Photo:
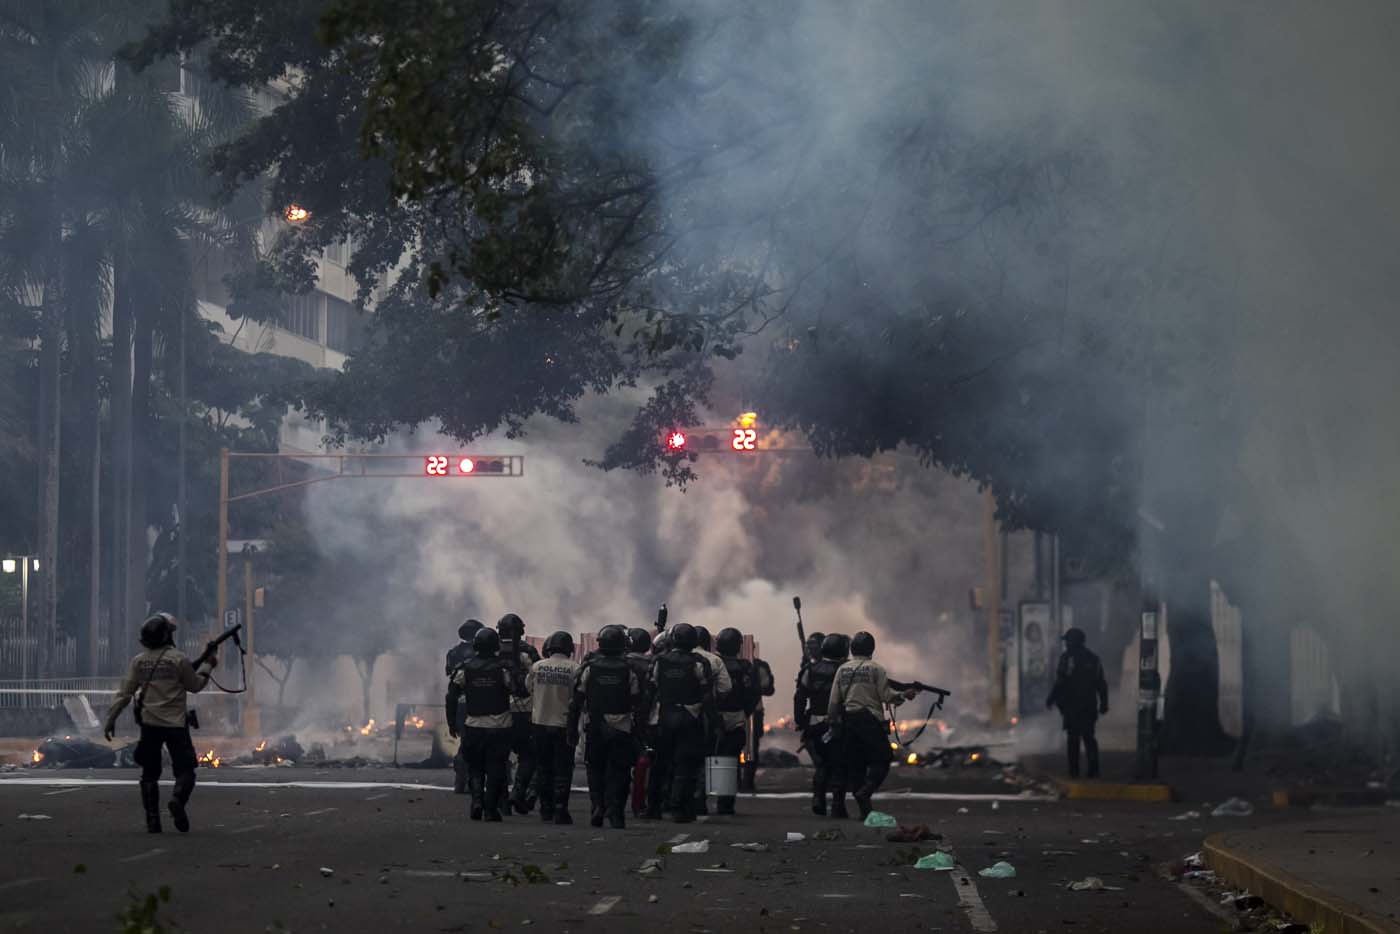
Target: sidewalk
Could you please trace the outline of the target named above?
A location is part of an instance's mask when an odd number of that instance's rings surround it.
[[[1207,802],[1216,804],[1230,797],[1239,797],[1253,801],[1257,808],[1266,806],[1275,783],[1256,770],[1233,771],[1233,757],[1198,758],[1194,757],[1162,757],[1158,764],[1158,778],[1147,782],[1135,780],[1136,753],[1125,750],[1104,750],[1101,754],[1101,777],[1096,780],[1072,780],[1067,777],[1064,753],[1023,756],[1020,763],[1030,773],[1044,776],[1057,784],[1064,796],[1072,799],[1097,800],[1177,801],[1197,805]]]
[[[1263,828],[1222,832],[1207,837],[1203,850],[1206,861],[1224,881],[1254,894],[1303,923],[1320,925],[1327,934],[1400,934],[1400,820],[1400,810],[1378,810]]]

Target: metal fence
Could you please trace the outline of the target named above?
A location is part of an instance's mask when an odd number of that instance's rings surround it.
[[[65,677],[45,679],[12,679],[0,680],[0,708],[23,709],[54,708],[61,705],[63,697],[85,695],[94,709],[104,708],[119,686],[119,678],[97,678]]]
[[[18,679],[37,676],[39,670],[41,627],[31,614],[26,628],[22,616],[15,614],[0,616],[0,678]],[[78,640],[60,632],[52,646],[52,671],[59,677],[77,676],[79,670]],[[97,670],[110,671],[111,657],[108,620],[105,612],[99,622],[100,631],[97,646]]]

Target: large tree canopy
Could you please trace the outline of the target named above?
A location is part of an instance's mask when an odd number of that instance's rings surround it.
[[[1180,270],[1135,259],[1107,233],[1111,178],[1092,145],[1041,123],[1015,130],[970,126],[947,111],[946,23],[898,2],[854,16],[829,3],[659,5],[647,3],[337,0],[255,4],[179,1],[169,22],[135,51],[140,60],[203,44],[214,78],[283,89],[284,102],[216,158],[228,185],[271,171],[275,198],[312,208],[314,229],[284,240],[271,270],[286,282],[310,275],[315,250],[349,237],[362,284],[384,281],[369,343],[334,382],[304,400],[346,436],[380,438],[397,426],[436,421],[462,441],[542,412],[569,420],[581,395],[641,382],[653,390],[631,430],[605,453],[602,465],[662,470],[681,482],[693,476],[686,455],[665,455],[657,440],[668,425],[694,423],[710,395],[713,361],[748,351],[746,384],[769,422],[802,429],[822,454],[865,454],[909,444],[929,461],[992,484],[1010,522],[1093,530],[1103,553],[1121,552],[1133,522],[1137,451],[1129,426],[1141,413],[1139,386],[1165,384],[1145,350],[1159,335],[1145,299],[1165,292]],[[1092,256],[1075,258],[1082,281],[1069,298],[1069,253],[1086,247]]]

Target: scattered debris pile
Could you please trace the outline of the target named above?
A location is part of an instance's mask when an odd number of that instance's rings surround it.
[[[118,752],[107,746],[77,736],[47,737],[31,754],[31,766],[36,767],[61,768],[110,768],[118,765]]]

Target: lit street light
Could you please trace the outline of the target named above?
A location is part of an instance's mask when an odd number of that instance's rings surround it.
[[[34,571],[38,571],[40,566],[39,559],[28,556],[18,558],[10,557],[0,560],[0,568],[7,574],[14,574],[18,568],[21,574],[21,661],[21,678],[27,680],[28,675],[28,658],[29,652],[28,639],[29,576],[31,565]]]

